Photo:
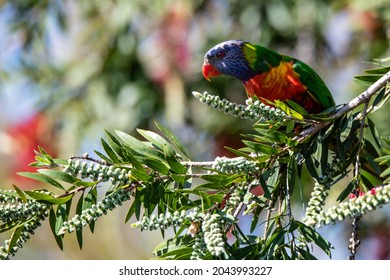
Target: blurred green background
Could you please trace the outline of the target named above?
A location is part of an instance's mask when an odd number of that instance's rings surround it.
[[[182,140],[193,160],[212,160],[215,156],[228,155],[223,146],[241,147],[240,134],[251,131],[252,122],[239,120],[214,111],[193,98],[191,91],[208,91],[239,103],[245,100],[244,90],[237,80],[223,77],[208,82],[200,75],[204,53],[215,44],[230,39],[241,39],[254,43],[259,43],[275,50],[298,58],[311,65],[324,79],[339,104],[347,102],[365,88],[352,81],[354,76],[373,66],[366,63],[374,58],[389,57],[390,17],[390,3],[386,0],[319,1],[301,0],[247,1],[197,0],[193,1],[175,0],[144,1],[140,0],[38,1],[27,0],[0,1],[0,109],[0,175],[1,188],[8,188],[15,184],[24,189],[44,186],[15,175],[21,171],[32,171],[28,166],[34,159],[34,150],[39,144],[53,156],[64,158],[100,150],[99,139],[104,136],[104,129],[111,131],[118,129],[134,134],[136,128],[155,130],[154,121],[159,121],[172,130]],[[127,209],[126,205],[99,220],[93,236],[85,231],[84,248],[79,251],[74,233],[66,236],[64,252],[58,249],[47,225],[37,230],[36,234],[17,255],[16,259],[145,259],[153,257],[152,250],[162,239],[159,232],[140,232],[123,223]],[[363,219],[361,235],[364,240],[356,256],[361,259],[390,259],[390,239],[389,210],[385,208]],[[337,247],[333,254],[334,259],[345,259],[348,254],[347,245],[351,228],[337,225],[325,227],[319,231]],[[390,112],[387,105],[373,117],[381,134],[388,136]],[[309,180],[305,190],[309,194],[313,184]],[[10,238],[0,234],[0,240]]]

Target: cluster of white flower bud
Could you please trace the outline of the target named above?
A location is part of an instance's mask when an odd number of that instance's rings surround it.
[[[199,260],[203,259],[207,252],[207,245],[205,242],[204,237],[204,233],[201,231],[195,235],[194,244],[192,247],[193,250],[190,259],[193,260]]]
[[[0,220],[4,222],[15,221],[27,220],[29,217],[33,217],[45,213],[47,216],[47,209],[48,209],[46,204],[31,200],[29,200],[25,203],[20,202],[16,204],[12,204],[8,203],[4,205],[0,205]]]
[[[206,213],[203,217],[202,227],[202,231],[204,235],[204,242],[206,245],[208,251],[214,256],[218,257],[222,255],[226,255],[225,246],[223,227],[225,223],[221,218],[221,215],[217,213],[215,214]]]
[[[184,222],[186,219],[188,215],[187,215],[186,211],[182,210],[183,211],[176,211],[172,213],[168,212],[164,214],[162,213],[157,216],[153,214],[149,217],[145,216],[143,216],[142,220],[132,224],[131,226],[136,228],[140,228],[143,230],[164,230],[172,226],[181,226]]]
[[[120,189],[103,198],[103,199],[96,204],[91,205],[91,207],[83,210],[80,215],[76,214],[71,220],[64,222],[62,227],[57,234],[63,234],[66,232],[72,233],[75,230],[81,230],[85,226],[91,222],[96,221],[98,217],[107,214],[108,211],[111,211],[117,207],[115,206],[121,205],[125,201],[130,200],[131,196],[129,191],[124,189]]]
[[[238,174],[242,172],[247,174],[250,173],[255,173],[259,171],[260,170],[256,163],[256,162],[248,160],[243,157],[230,158],[224,157],[217,157],[214,162],[212,168],[219,171],[219,172],[231,174]]]
[[[258,100],[254,100],[251,98],[247,99],[246,105],[238,104],[231,102],[216,95],[212,95],[207,92],[201,93],[194,91],[193,94],[200,102],[207,104],[207,105],[225,113],[232,115],[238,118],[254,120],[257,119],[261,119],[268,120],[272,122],[282,122],[288,117],[282,110],[266,105]]]
[[[341,203],[337,206],[334,206],[326,211],[327,212],[322,211],[316,214],[317,215],[312,214],[306,217],[304,221],[307,225],[316,226],[326,225],[330,223],[334,223],[337,221],[343,221],[346,217],[350,217],[354,218],[372,211],[379,207],[382,207],[390,202],[390,185],[387,185],[375,188],[365,193],[358,197],[354,197],[348,201]]]
[[[194,239],[193,251],[190,259],[201,259],[209,252],[214,256],[220,256],[226,253],[224,247],[225,243],[223,238],[224,236],[223,230],[224,222],[220,213],[213,214],[200,212],[197,207],[193,211],[187,212],[183,210],[181,211],[176,211],[172,213],[168,212],[164,214],[145,216],[139,221],[131,225],[132,227],[139,228],[143,230],[163,230],[173,226],[181,226],[186,223],[191,222],[188,232]]]
[[[305,220],[310,219],[315,216],[322,212],[322,208],[325,204],[325,201],[328,195],[328,188],[324,185],[320,184],[316,182],[308,204],[306,211]]]
[[[231,213],[233,210],[237,208],[239,204],[243,201],[245,194],[246,196],[247,190],[247,186],[243,184],[240,184],[234,189],[228,198],[225,205],[223,209],[223,211],[227,213]]]
[[[41,226],[41,221],[45,220],[47,216],[47,210],[46,212],[41,214],[37,216],[33,219],[28,221],[23,224],[23,228],[19,236],[13,246],[10,249],[11,243],[11,239],[6,240],[4,244],[4,246],[0,246],[0,259],[7,260],[12,256],[13,256],[17,253],[18,249],[22,248],[24,244],[30,237],[30,235],[33,235],[38,227]]]
[[[75,177],[80,176],[81,179],[89,178],[95,181],[103,182],[110,181],[118,186],[125,185],[129,183],[129,176],[130,170],[127,168],[121,168],[111,165],[104,165],[97,163],[92,162],[89,164],[85,161],[76,160],[68,159],[68,165],[64,168],[64,172]]]
[[[9,204],[13,204],[23,202],[21,198],[19,196],[16,191],[12,190],[2,190],[2,192],[0,194],[0,203]]]

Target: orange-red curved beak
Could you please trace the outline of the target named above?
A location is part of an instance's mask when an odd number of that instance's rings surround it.
[[[202,68],[202,73],[206,80],[210,81],[210,78],[216,76],[221,75],[215,67],[209,63],[208,62],[206,59],[205,61]]]

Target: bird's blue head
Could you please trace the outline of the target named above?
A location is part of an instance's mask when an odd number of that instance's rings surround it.
[[[219,44],[210,49],[205,55],[204,59],[204,63],[202,69],[203,76],[209,81],[212,76],[226,75],[236,77],[242,81],[246,81],[253,77],[255,73],[253,69],[251,69],[243,51],[243,46],[247,43],[239,40],[231,40]]]

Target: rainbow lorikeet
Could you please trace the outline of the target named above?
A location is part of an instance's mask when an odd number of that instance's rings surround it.
[[[238,40],[230,40],[219,44],[210,49],[205,55],[202,70],[203,75],[208,81],[212,77],[222,75],[232,76],[242,81],[249,98],[255,96],[265,103],[268,101],[282,100],[291,100],[301,106],[310,114],[316,114],[335,106],[335,102],[329,90],[324,82],[312,68],[303,62],[290,56],[283,55],[261,46]],[[361,159],[362,167],[379,179],[380,167],[372,160],[366,160],[367,156],[373,158],[379,156],[375,153],[370,155],[365,146],[360,155],[364,155]],[[334,145],[330,145],[330,149],[337,152],[336,141]],[[357,138],[352,143],[358,144]]]
[[[231,40],[219,44],[210,49],[205,55],[202,71],[204,76],[208,81],[212,77],[220,75],[225,75],[232,76],[242,81],[248,96],[251,97],[256,96],[265,103],[276,100],[291,100],[298,104],[311,114],[316,114],[335,105],[334,100],[329,90],[323,81],[319,76],[311,67],[299,60],[285,55],[280,54],[264,47],[237,40]]]

